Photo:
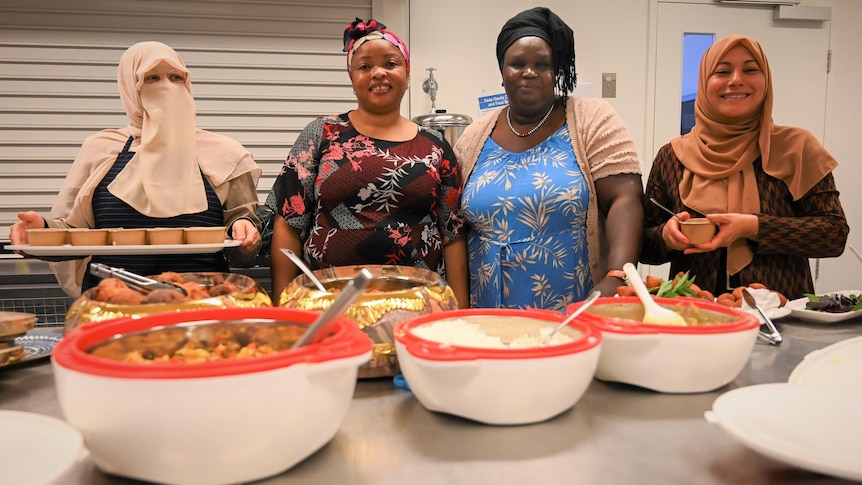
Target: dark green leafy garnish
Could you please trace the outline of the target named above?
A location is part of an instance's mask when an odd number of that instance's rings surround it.
[[[690,275],[689,270],[684,273],[680,273],[673,279],[662,282],[660,286],[656,288],[651,288],[650,292],[658,297],[674,298],[675,297],[696,297],[696,291],[690,286],[694,283],[695,277]]]
[[[806,309],[815,311],[819,311],[829,313],[845,313],[853,311],[862,310],[862,301],[860,301],[861,295],[853,295],[829,294],[820,296],[812,294],[804,294],[810,301],[806,302]]]

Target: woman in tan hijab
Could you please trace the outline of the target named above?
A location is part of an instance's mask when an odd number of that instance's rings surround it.
[[[695,103],[695,125],[691,132],[675,139],[660,149],[654,161],[645,191],[646,195],[677,212],[680,219],[705,216],[719,227],[712,241],[692,246],[680,230],[679,222],[652,204],[646,203],[644,243],[641,261],[650,264],[671,263],[670,274],[690,270],[698,285],[718,295],[738,286],[758,282],[793,299],[814,291],[808,258],[837,257],[843,252],[849,230],[832,174],[837,162],[812,134],[800,128],[774,125],[772,118],[773,96],[770,67],[759,43],[748,37],[735,35],[719,39],[704,54],[700,66],[698,91]]]
[[[231,260],[247,261],[255,257],[260,246],[259,221],[255,215],[257,202],[256,187],[261,171],[248,151],[233,139],[195,127],[195,104],[191,90],[190,74],[179,54],[167,45],[156,42],[141,42],[130,47],[122,56],[118,68],[118,82],[121,100],[130,122],[125,128],[104,130],[86,139],[70,169],[49,217],[45,218],[32,211],[19,213],[19,221],[12,226],[9,237],[13,244],[27,244],[26,229],[44,227],[106,228],[228,226],[228,235],[242,243],[237,248],[228,250]],[[148,256],[94,256],[91,260],[146,275],[167,271],[228,271],[228,263],[223,252],[218,253]],[[66,292],[74,296],[99,282],[86,271],[90,259],[53,263],[58,279]]]

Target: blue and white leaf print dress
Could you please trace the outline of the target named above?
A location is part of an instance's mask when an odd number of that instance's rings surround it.
[[[489,137],[485,144],[463,193],[462,207],[470,226],[468,241],[470,260],[470,279],[471,307],[510,308],[542,308],[563,311],[568,304],[582,300],[592,285],[588,260],[586,225],[589,196],[588,185],[576,161],[567,127],[563,125],[552,136],[525,152],[515,153],[503,149]]]

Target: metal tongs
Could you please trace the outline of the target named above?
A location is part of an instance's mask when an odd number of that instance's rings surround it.
[[[769,331],[769,333],[763,331],[759,331],[759,336],[767,340],[768,343],[774,345],[779,345],[783,340],[783,338],[772,320],[766,313],[757,303],[755,299],[747,289],[743,288],[742,293],[744,299],[748,305],[757,310],[762,317]]]
[[[188,292],[181,286],[171,283],[158,281],[118,268],[99,263],[91,263],[89,272],[93,275],[102,278],[115,277],[131,288],[144,294],[148,294],[154,290],[159,289],[167,289],[181,292],[184,296],[188,296]]]

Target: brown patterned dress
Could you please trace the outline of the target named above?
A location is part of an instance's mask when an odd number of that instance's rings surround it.
[[[849,229],[832,174],[828,174],[801,198],[794,202],[786,185],[780,180],[765,173],[759,158],[753,163],[759,190],[761,210],[759,214],[759,241],[748,241],[754,256],[752,262],[733,277],[728,277],[726,270],[726,250],[688,255],[667,249],[660,235],[668,215],[653,204],[645,202],[644,217],[644,240],[640,261],[649,264],[671,263],[670,275],[691,270],[699,286],[717,295],[725,292],[737,285],[759,282],[791,299],[815,292],[808,258],[837,257],[843,253]],[[645,191],[646,200],[651,197],[675,212],[688,211],[694,218],[704,216],[683,204],[678,191],[684,168],[669,143],[659,150],[652,166]]]

